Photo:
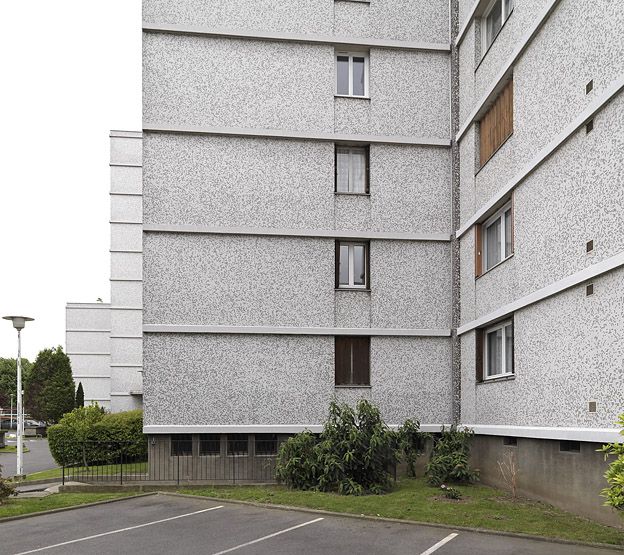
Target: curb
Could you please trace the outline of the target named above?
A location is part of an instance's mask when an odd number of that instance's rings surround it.
[[[25,480],[17,482],[10,481],[11,485],[18,487],[31,485],[50,484],[59,484],[62,482],[62,478],[60,477],[58,478],[43,479],[35,480]]]
[[[147,492],[149,493],[144,493],[113,499],[98,501],[53,509],[6,517],[0,518],[0,524],[6,522],[25,519],[32,517],[41,516],[78,509],[128,500],[147,496],[156,495],[156,492]]]
[[[158,495],[203,499],[228,504],[238,504],[262,508],[303,512],[307,513],[364,520],[414,525],[485,534],[534,540],[549,543],[608,549],[624,552],[624,545],[585,542],[540,536],[528,534],[451,525],[375,516],[350,513],[343,513],[324,510],[284,505],[262,503],[258,502],[239,500],[163,491],[158,491]]]

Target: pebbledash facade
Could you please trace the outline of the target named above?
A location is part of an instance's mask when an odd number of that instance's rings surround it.
[[[510,449],[517,455],[520,491],[609,522],[617,522],[598,497],[605,465],[596,447],[618,437],[614,422],[624,408],[624,84],[623,11],[616,1],[548,0],[423,1],[357,0],[144,0],[143,73],[143,374],[145,426],[152,447],[200,459],[205,441],[221,446],[208,456],[228,457],[230,442],[254,458],[256,444],[304,430],[320,431],[331,398],[352,403],[361,398],[373,400],[392,426],[417,417],[429,432],[456,421],[473,428],[477,435],[473,456],[487,483],[499,481],[497,462]]]

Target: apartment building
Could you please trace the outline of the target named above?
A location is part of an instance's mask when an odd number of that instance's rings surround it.
[[[614,421],[624,409],[624,251],[623,216],[624,134],[621,90],[624,85],[623,10],[611,0],[392,1],[388,0],[221,0],[144,0],[143,109],[143,346],[145,425],[151,447],[198,459],[245,452],[250,458],[293,432],[321,429],[330,399],[375,401],[389,425],[417,417],[430,432],[454,421],[475,428],[475,461],[487,483],[499,483],[498,460],[512,451],[519,467],[520,491],[610,523],[616,520],[599,499],[605,463],[595,449],[603,442],[617,439]]]
[[[71,360],[73,376],[76,386],[82,382],[85,394],[85,404],[96,402],[108,410],[115,412],[142,407],[142,203],[141,199],[142,183],[141,161],[142,153],[141,132],[110,131],[111,206],[110,229],[111,234],[110,249],[111,264],[110,268],[110,303],[68,303],[66,307],[66,351]]]

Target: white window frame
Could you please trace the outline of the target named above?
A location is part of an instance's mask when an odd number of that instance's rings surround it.
[[[335,54],[335,96],[342,97],[365,98],[369,98],[369,52],[337,52]],[[364,79],[364,95],[357,95],[353,94],[353,57],[363,57],[365,65],[364,72],[365,72]],[[338,56],[348,56],[349,60],[349,75],[348,79],[349,85],[349,94],[343,94],[338,92]]]
[[[369,248],[368,243],[362,242],[355,242],[339,241],[338,244],[339,251],[338,260],[340,264],[340,250],[342,246],[348,246],[348,256],[349,284],[340,284],[340,268],[335,269],[338,273],[338,289],[362,289],[366,290],[368,287],[368,282],[369,278],[368,273],[368,258],[369,254],[368,252]],[[361,246],[364,248],[364,284],[355,284],[354,255],[354,247]]]
[[[336,174],[335,193],[339,194],[360,195],[365,195],[369,194],[368,187],[368,175],[367,177],[369,162],[369,148],[366,146],[359,146],[340,144],[335,144],[336,154],[335,160],[336,168]],[[364,175],[364,191],[354,191],[353,176],[353,170],[352,157],[355,152],[360,153],[364,153],[365,162]],[[348,150],[349,162],[347,181],[347,191],[338,191],[338,149],[343,149]]]
[[[514,8],[515,0],[492,0],[488,5],[481,20],[482,50],[482,57],[486,54],[489,49],[496,39]],[[492,41],[488,44],[487,37],[487,20],[494,8],[497,4],[501,4],[501,29],[492,37]]]
[[[483,346],[484,374],[483,379],[486,380],[496,379],[515,375],[513,355],[513,347],[512,350],[512,367],[510,372],[506,367],[507,363],[506,342],[506,338],[505,331],[508,326],[512,326],[512,345],[514,341],[514,335],[513,320],[506,320],[486,329],[485,328],[483,338]],[[501,330],[502,339],[501,354],[502,368],[504,372],[497,374],[490,374],[488,351],[488,334],[496,331]]]
[[[482,224],[482,258],[482,273],[485,273],[502,263],[513,255],[513,216],[512,201],[509,201],[491,217]],[[488,257],[487,230],[496,220],[500,220],[501,245],[500,260],[488,268]],[[512,246],[511,252],[507,256],[505,252],[506,242],[506,238],[505,215],[508,210],[511,210],[512,225],[510,241]]]

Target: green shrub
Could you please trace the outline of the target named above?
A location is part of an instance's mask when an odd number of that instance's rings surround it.
[[[389,470],[397,462],[396,445],[397,441],[396,436],[383,422],[378,408],[367,401],[361,400],[355,411],[346,404],[331,403],[329,417],[318,439],[307,431],[288,439],[280,448],[276,469],[276,478],[288,486],[298,489],[312,489],[322,491],[334,491],[342,494],[355,495],[366,493],[382,493],[390,488],[391,480]]]
[[[2,477],[2,465],[0,465],[0,505],[4,503],[10,496],[16,496],[17,494],[16,489],[15,491],[15,486]]]
[[[93,405],[85,407],[80,407],[65,415],[57,425],[51,426],[48,430],[48,439],[51,453],[57,464],[65,466],[78,463],[85,465],[110,463],[119,461],[120,457],[133,458],[147,456],[147,439],[142,430],[143,424],[142,411],[138,410],[116,413],[105,413],[101,407]]]
[[[457,489],[450,486],[445,486],[447,485],[443,484],[439,487],[443,492],[444,496],[449,499],[451,499],[458,500],[462,498],[462,494],[460,490]]]
[[[408,475],[412,477],[416,477],[416,469],[415,467],[417,459],[423,454],[427,440],[431,438],[430,434],[420,431],[420,424],[418,421],[408,420],[396,431],[397,446],[398,454],[407,464]]]
[[[624,443],[621,442],[604,445],[599,451],[605,453],[605,461],[611,456],[617,457],[610,464],[606,473],[605,478],[610,486],[602,490],[601,495],[607,499],[604,505],[610,506],[620,511],[624,511]],[[622,414],[617,423],[623,428],[619,433],[624,436],[624,414]]]
[[[432,485],[439,486],[447,482],[472,482],[478,480],[478,471],[472,470],[469,465],[470,445],[474,432],[469,429],[458,430],[454,425],[449,430],[443,427],[439,438],[435,438],[429,463],[426,468],[427,481]]]

